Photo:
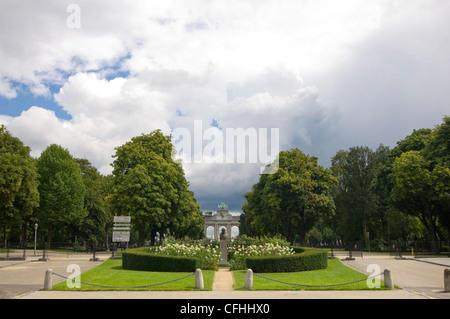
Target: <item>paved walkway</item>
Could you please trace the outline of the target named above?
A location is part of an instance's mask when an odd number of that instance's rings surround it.
[[[102,291],[98,292],[56,291],[37,291],[43,288],[45,270],[50,268],[59,273],[65,273],[69,264],[78,264],[83,272],[97,265],[102,261],[93,262],[88,259],[92,256],[80,255],[75,255],[68,257],[51,258],[48,262],[27,262],[17,263],[0,268],[0,298],[35,299],[425,299],[429,298],[450,299],[450,293],[443,293],[443,270],[450,267],[450,258],[423,260],[419,261],[410,259],[398,260],[387,255],[374,253],[372,254],[364,254],[363,259],[359,257],[352,261],[343,261],[346,265],[369,275],[374,274],[367,271],[367,265],[377,264],[381,270],[388,269],[392,272],[394,283],[403,289],[376,291],[232,291],[233,280],[232,273],[224,269],[216,272],[213,291],[181,291],[177,292],[163,291]],[[59,278],[54,278],[55,283],[64,280]]]
[[[430,298],[445,299],[450,299],[450,293],[443,293],[444,283],[444,270],[450,267],[450,258],[417,258],[407,257],[403,259],[397,259],[381,253],[364,253],[363,258],[355,258],[355,260],[349,261],[343,259],[342,262],[352,268],[366,274],[373,274],[373,272],[367,271],[369,265],[378,265],[382,271],[388,268],[392,274],[394,284],[409,292]]]
[[[266,299],[342,299],[346,300],[351,299],[427,299],[426,297],[406,291],[402,289],[397,289],[390,291],[117,291],[85,292],[69,291],[65,292],[49,291],[40,291],[25,295],[20,297],[20,299],[186,299],[190,300],[201,299]]]
[[[38,290],[43,288],[45,273],[46,269],[51,269],[58,273],[63,274],[67,274],[67,266],[71,264],[77,264],[80,268],[82,272],[84,272],[100,264],[103,261],[88,261],[92,256],[90,255],[80,254],[68,257],[64,256],[50,258],[50,261],[0,261],[0,299],[9,299],[35,292]],[[54,283],[62,281],[64,279],[54,278]]]
[[[232,272],[227,268],[219,268],[219,270],[215,272],[213,284],[212,289],[214,291],[232,291],[234,287],[234,278]]]

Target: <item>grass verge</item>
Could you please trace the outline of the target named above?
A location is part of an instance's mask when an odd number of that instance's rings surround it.
[[[144,271],[126,270],[122,268],[122,260],[115,260],[109,259],[101,264],[81,274],[80,281],[87,283],[96,284],[107,286],[130,287],[147,285],[164,282],[182,277],[191,274],[187,272],[154,272]],[[53,286],[53,290],[78,291],[123,290],[130,290],[134,291],[141,290],[147,291],[152,290],[156,290],[160,291],[165,290],[170,291],[195,290],[195,275],[166,284],[142,288],[113,288],[103,287],[81,284],[81,288],[68,288],[65,280]],[[214,271],[210,270],[202,270],[205,290],[212,290],[212,286],[214,275]]]
[[[284,273],[261,273],[260,275],[273,279],[291,283],[311,285],[325,285],[347,283],[367,278],[368,276],[352,269],[344,265],[337,259],[328,259],[328,268],[319,270]],[[366,280],[360,282],[347,285],[334,286],[330,287],[310,287],[290,285],[258,277],[253,275],[253,290],[363,290],[384,289],[384,282],[380,279],[380,288],[368,288]],[[245,276],[246,270],[239,270],[233,272],[235,280],[235,290],[244,290]]]

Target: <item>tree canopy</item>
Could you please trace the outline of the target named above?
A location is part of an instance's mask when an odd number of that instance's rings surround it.
[[[43,151],[37,161],[37,165],[39,176],[39,183],[40,205],[37,214],[40,224],[47,228],[47,241],[50,242],[52,237],[52,233],[55,229],[62,230],[68,227],[76,227],[80,225],[87,214],[84,205],[85,188],[81,174],[80,167],[71,155],[68,150],[56,144],[52,144]]]
[[[242,207],[245,214],[246,228],[249,233],[270,235],[281,234],[293,243],[296,238],[305,243],[307,233],[321,217],[329,217],[333,215],[335,207],[331,193],[331,189],[337,182],[337,178],[333,177],[330,170],[318,165],[317,158],[306,155],[298,149],[293,149],[289,151],[283,151],[279,153],[279,169],[275,174],[261,175],[258,183],[254,185],[251,191],[245,194],[246,201]]]
[[[393,183],[391,198],[392,203],[397,209],[410,215],[418,217],[427,230],[431,240],[434,244],[435,253],[440,249],[436,245],[438,239],[444,240],[450,232],[450,208],[449,204],[450,178],[450,117],[445,117],[443,123],[430,130],[415,131],[396,146],[402,150],[401,154],[397,149],[393,149],[397,156],[393,162],[391,178]],[[409,145],[405,149],[404,145]]]
[[[189,232],[187,230],[192,224],[192,219],[201,225],[203,217],[200,213],[200,209],[192,193],[188,189],[188,183],[185,178],[181,165],[173,161],[172,156],[173,147],[170,136],[165,136],[159,129],[147,134],[143,134],[133,138],[128,142],[117,148],[113,165],[113,192],[108,199],[115,215],[131,215],[133,228],[138,232],[140,245],[150,236],[152,242],[157,232],[163,235],[167,230],[176,237]]]
[[[30,218],[34,210],[39,204],[39,198],[36,163],[30,156],[30,149],[24,145],[18,138],[12,136],[3,125],[0,128],[0,223],[3,227],[4,246],[6,246],[7,238],[7,227],[21,226],[24,222]]]

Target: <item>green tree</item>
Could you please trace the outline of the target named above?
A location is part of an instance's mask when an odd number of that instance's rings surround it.
[[[39,204],[39,198],[37,176],[38,178],[35,162],[29,155],[30,149],[24,145],[18,138],[12,136],[3,125],[0,128],[0,224],[3,225],[3,236],[5,249],[7,244],[7,228],[19,225],[22,225],[23,231],[23,240],[25,240],[26,222],[31,216],[34,210]]]
[[[84,238],[88,241],[103,242],[103,241],[107,242],[107,225],[112,219],[112,215],[105,201],[111,190],[111,177],[101,175],[95,167],[86,159],[75,159],[80,167],[82,177],[86,190],[84,200],[84,206],[87,212],[86,218],[84,219],[80,228]]]
[[[186,228],[191,223],[191,219],[202,220],[199,208],[192,193],[188,189],[189,184],[186,180],[180,163],[174,162],[171,157],[173,148],[171,141],[171,136],[165,136],[159,129],[147,134],[134,137],[128,142],[116,149],[115,159],[113,163],[113,192],[109,198],[113,212],[119,215],[131,215],[133,229],[138,232],[139,242],[141,246],[150,234],[152,242],[157,231],[162,234],[169,230],[172,236],[178,237],[186,232]]]
[[[81,174],[80,168],[74,158],[70,155],[69,151],[53,143],[43,151],[37,162],[39,177],[40,206],[38,210],[38,216],[39,224],[47,228],[47,241],[50,242],[52,238],[52,234],[55,229],[61,230],[79,227],[86,215],[86,211],[84,207],[85,188]]]
[[[374,220],[373,217],[375,215],[377,206],[377,197],[374,188],[376,181],[378,165],[377,154],[368,147],[353,147],[346,151],[340,150],[332,159],[332,170],[335,176],[339,177],[339,186],[336,188],[335,193],[338,219],[340,220],[340,230],[346,240],[357,240],[364,239],[367,248],[370,246],[368,233],[374,234],[372,230],[376,229],[378,225],[370,227]]]
[[[398,210],[394,206],[389,206],[389,207],[385,214],[388,227],[389,242],[399,242],[406,243],[418,240],[423,238],[426,230],[418,217],[406,213]]]
[[[418,151],[410,151],[403,154],[394,161],[392,176],[394,182],[394,186],[392,190],[391,197],[392,201],[396,208],[414,216],[417,216],[428,230],[433,243],[437,243],[437,227],[436,229],[437,216],[436,212],[433,208],[433,200],[434,194],[432,173],[429,169],[429,164]],[[438,248],[435,246],[433,251],[437,252]]]
[[[280,152],[279,157],[279,169],[275,174],[261,175],[258,183],[253,186],[252,191],[245,194],[246,201],[243,206],[247,224],[260,234],[271,235],[281,234],[286,237],[288,241],[293,242],[297,236],[305,244],[307,234],[320,218],[334,213],[334,202],[330,193],[331,188],[337,183],[337,179],[331,175],[331,171],[318,165],[317,158],[303,154],[298,148],[293,150]]]
[[[437,202],[436,208],[438,215],[438,220],[439,224],[447,234],[447,240],[450,240],[450,116],[445,116],[442,123],[434,128],[431,133],[429,141],[423,150],[424,157],[430,162],[433,169],[432,180],[433,185]]]
[[[449,195],[450,169],[450,118],[445,116],[442,124],[436,126],[433,130],[427,129],[415,130],[411,135],[400,141],[393,151],[395,158],[390,176],[393,185],[391,195],[392,205],[397,209],[419,219],[428,231],[428,235],[433,244],[433,248],[436,253],[439,251],[438,240],[448,240],[450,231]]]
[[[432,129],[419,129],[414,131],[404,139],[399,141],[396,146],[392,151],[392,155],[391,155],[394,159],[398,157],[403,153],[410,151],[422,151],[429,142],[431,135]]]

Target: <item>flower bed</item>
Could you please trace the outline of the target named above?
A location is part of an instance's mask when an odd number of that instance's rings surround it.
[[[214,245],[210,244],[195,244],[187,243],[189,244],[179,243],[168,243],[161,246],[155,248],[154,253],[158,255],[181,256],[200,258],[202,261],[201,269],[216,269],[220,259],[220,252],[219,248]]]
[[[228,243],[228,260],[233,270],[250,268],[258,272],[280,272],[309,270],[326,268],[327,262],[327,251],[298,247],[291,247],[288,242],[279,237],[269,238],[253,238],[242,236]],[[197,268],[215,270],[220,260],[220,249],[217,241],[209,242],[182,241],[170,239],[164,242],[162,246],[132,249],[123,253],[123,265],[125,269],[164,271],[191,271]]]
[[[250,257],[254,257],[283,256],[292,255],[296,252],[289,246],[284,246],[277,243],[269,243],[264,244],[244,246],[245,245],[233,246],[229,247],[229,252],[231,256],[230,263],[231,267],[233,270],[246,268],[246,259]]]

